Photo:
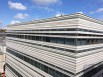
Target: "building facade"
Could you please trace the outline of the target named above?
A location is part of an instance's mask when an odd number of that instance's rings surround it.
[[[6,39],[5,41],[6,34],[4,29],[0,29],[0,73],[4,73],[5,71],[4,72],[5,60],[6,48]]]
[[[8,25],[7,29],[6,46],[7,46],[6,53],[6,77],[102,77],[103,71],[103,22],[87,16],[83,14],[79,13],[68,15],[67,15],[50,18],[46,19],[38,20],[30,22],[20,23],[12,25]]]

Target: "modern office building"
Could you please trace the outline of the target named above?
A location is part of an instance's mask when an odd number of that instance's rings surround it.
[[[75,13],[77,14],[73,14],[61,16],[50,18],[44,19],[28,22],[21,23],[10,25],[6,28],[7,30],[6,47],[7,45],[6,56],[6,77],[102,77],[103,73],[103,21],[102,21],[92,18],[80,13]]]

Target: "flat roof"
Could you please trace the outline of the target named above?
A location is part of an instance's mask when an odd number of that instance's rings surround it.
[[[23,22],[14,24],[7,25],[10,26],[17,26],[31,24],[42,23],[56,21],[69,19],[79,18],[87,20],[93,22],[100,24],[102,24],[103,26],[103,21],[101,20],[96,19],[88,16],[82,13],[74,13],[76,14],[63,15],[55,17],[42,19],[31,21],[27,22]]]

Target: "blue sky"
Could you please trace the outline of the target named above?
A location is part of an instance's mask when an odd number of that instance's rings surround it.
[[[103,0],[0,0],[0,27],[4,27],[8,25],[8,24],[12,24],[22,22],[30,21],[38,19],[48,18],[56,16],[59,16],[61,14],[70,14],[78,12],[81,12],[85,14],[95,18],[100,19],[102,20],[103,18]]]

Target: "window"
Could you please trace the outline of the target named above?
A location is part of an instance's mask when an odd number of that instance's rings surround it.
[[[87,44],[87,40],[83,39],[77,39],[77,45],[86,45]]]
[[[64,44],[65,44],[65,42],[64,38],[57,38],[57,43]]]
[[[57,42],[57,38],[53,37],[51,37],[50,40],[50,42],[55,43]]]
[[[44,72],[48,73],[48,67],[44,65],[41,64],[41,70],[46,71]]]
[[[55,77],[55,70],[54,70],[50,68],[48,69],[48,73],[54,77]]]
[[[31,59],[29,59],[30,64],[33,65],[33,60]]]
[[[57,71],[56,72],[55,76],[56,75],[55,77],[63,77],[63,74]]]
[[[27,35],[25,35],[25,39],[27,39]]]
[[[35,36],[32,36],[32,40],[35,40]]]
[[[37,35],[36,38],[37,42],[39,39],[39,37]]]
[[[65,44],[71,45],[75,45],[75,40],[73,39],[66,38],[65,40]]]
[[[50,37],[46,37],[45,40],[46,38],[46,42],[50,42]]]
[[[35,66],[38,68],[40,68],[40,63],[36,62],[35,61]]]
[[[44,37],[43,36],[43,41],[47,42],[46,41],[46,38]]]

